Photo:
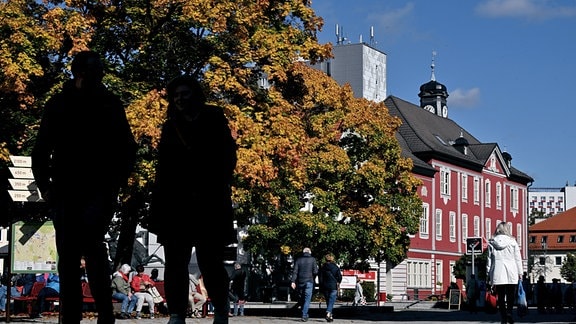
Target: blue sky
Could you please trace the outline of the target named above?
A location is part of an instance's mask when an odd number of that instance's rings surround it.
[[[576,0],[491,0],[479,1],[445,0],[436,1],[424,0],[403,1],[397,0],[312,0],[312,7],[324,20],[324,27],[318,36],[320,43],[336,43],[336,24],[340,26],[341,33],[350,43],[370,42],[370,28],[374,31],[374,47],[387,54],[387,93],[419,105],[419,87],[430,80],[432,55],[435,51],[435,78],[442,83],[448,88],[448,117],[470,132],[479,140],[486,143],[498,143],[501,149],[512,155],[512,165],[534,178],[533,188],[562,187],[568,182],[571,186],[576,183],[576,52]]]

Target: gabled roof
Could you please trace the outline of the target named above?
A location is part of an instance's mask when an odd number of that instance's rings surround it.
[[[450,119],[435,115],[413,104],[394,96],[389,96],[384,102],[392,116],[399,117],[402,121],[397,137],[401,137],[400,144],[403,150],[403,156],[412,158],[415,166],[429,165],[431,158],[481,172],[490,157],[495,152],[507,176],[517,182],[525,184],[534,181],[531,177],[510,166],[503,156],[496,143],[482,143],[462,127]],[[454,143],[467,143],[467,154],[463,153],[454,146]]]
[[[541,232],[550,232],[554,231],[556,232],[560,231],[565,232],[576,232],[576,207],[572,207],[574,208],[569,209],[564,212],[555,215],[537,223],[529,227],[530,233]]]

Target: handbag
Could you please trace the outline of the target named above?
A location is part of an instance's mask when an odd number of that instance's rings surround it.
[[[517,292],[518,290],[517,299],[517,312],[520,317],[527,315],[528,311],[526,296],[525,292],[523,288],[522,280],[519,280],[518,287]]]
[[[145,291],[153,297],[154,304],[155,303],[161,303],[165,300],[164,299],[159,292],[156,287],[152,286]]]
[[[486,312],[492,314],[497,312],[498,311],[497,300],[498,297],[495,291],[491,288],[490,289],[486,291],[485,302],[485,308]]]

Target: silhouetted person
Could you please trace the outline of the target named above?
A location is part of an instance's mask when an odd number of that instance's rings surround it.
[[[228,299],[229,276],[224,264],[226,246],[237,241],[233,223],[233,213],[231,195],[231,184],[236,162],[236,144],[222,109],[215,106],[207,105],[204,92],[199,82],[194,77],[182,76],[174,79],[167,86],[168,104],[167,119],[163,125],[158,150],[158,162],[151,206],[152,211],[148,227],[150,231],[158,235],[158,241],[163,245],[165,254],[165,290],[170,316],[169,324],[185,323],[189,291],[189,276],[188,267],[191,257],[192,248],[195,247],[198,265],[215,311],[214,324],[228,323],[229,304]],[[196,229],[209,232],[208,237],[201,235],[190,235],[190,227],[182,226],[183,222],[191,222]]]
[[[546,313],[546,309],[548,304],[548,288],[547,288],[544,276],[540,275],[539,277],[536,285],[537,303],[538,312],[541,313]]]
[[[153,268],[151,271],[150,278],[155,282],[156,282],[163,281],[159,279],[159,270],[157,268]]]
[[[234,270],[230,276],[231,284],[230,282],[231,287],[230,288],[231,292],[234,297],[233,304],[233,316],[244,316],[245,294],[245,284],[247,276],[246,272],[238,262],[234,262]]]
[[[62,90],[51,98],[46,104],[32,155],[32,169],[42,197],[51,207],[56,236],[60,282],[61,317],[63,323],[79,323],[82,318],[82,292],[78,268],[81,258],[85,257],[87,273],[98,316],[98,324],[114,323],[112,300],[110,296],[111,273],[104,241],[117,201],[120,187],[125,185],[134,164],[136,146],[121,100],[102,84],[103,64],[98,54],[91,51],[84,51],[77,54],[72,63],[73,79],[66,82]]]
[[[550,290],[550,297],[551,305],[555,312],[558,313],[562,313],[563,309],[563,295],[560,282],[560,279],[554,278],[552,281],[552,286]]]

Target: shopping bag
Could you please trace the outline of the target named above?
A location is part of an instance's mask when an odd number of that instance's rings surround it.
[[[146,290],[148,294],[150,294],[153,298],[154,303],[159,303],[163,302],[164,299],[159,292],[156,287],[152,286]]]
[[[494,292],[492,288],[486,291],[485,302],[485,311],[490,314],[493,314],[498,312],[497,299],[497,295],[495,291]]]
[[[518,286],[517,303],[517,312],[520,317],[521,317],[525,316],[528,312],[528,308],[525,291],[524,291],[523,287],[522,280],[519,280]]]

